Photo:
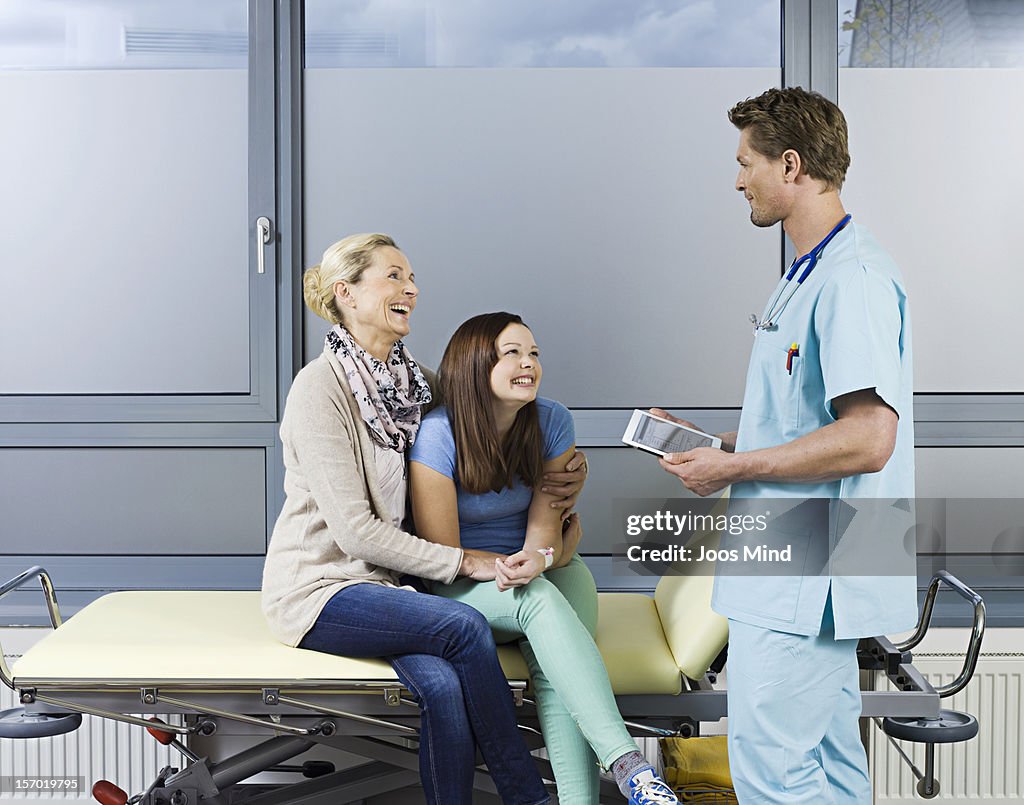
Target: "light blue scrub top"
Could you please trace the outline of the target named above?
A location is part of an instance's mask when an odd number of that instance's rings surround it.
[[[732,498],[822,498],[850,500],[872,498],[913,499],[915,493],[911,324],[901,271],[866,229],[851,222],[828,243],[814,269],[777,317],[777,330],[757,330],[748,370],[736,447],[737,452],[781,445],[836,421],[832,400],[851,392],[872,388],[899,416],[895,450],[881,472],[852,476],[832,482],[806,484],[750,482],[733,484]],[[907,534],[887,531],[885,544],[869,547],[880,569],[900,568],[901,575],[815,575],[811,576],[723,575],[720,563],[712,600],[714,610],[731,619],[779,631],[807,635],[818,634],[830,587],[837,639],[867,637],[912,629],[917,619],[916,586],[912,527]],[[841,544],[861,552],[856,541],[872,530],[870,522],[858,522],[855,517]],[[785,364],[792,344],[799,344],[799,356],[793,359],[791,375]],[[837,531],[819,536],[836,548]],[[913,514],[906,515],[906,525],[913,526]]]

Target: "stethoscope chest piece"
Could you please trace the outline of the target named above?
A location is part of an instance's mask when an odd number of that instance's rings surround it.
[[[751,313],[749,319],[753,326],[753,327],[755,337],[758,331],[774,331],[778,329],[778,325],[773,322],[759,320],[755,313]]]
[[[752,313],[749,318],[753,326],[753,333],[756,337],[758,331],[773,331],[778,329],[777,321],[794,294],[815,268],[824,249],[830,242],[852,219],[852,215],[847,214],[810,252],[796,260],[783,278],[768,305],[763,320]],[[806,263],[806,267],[800,275],[796,276],[797,270]],[[791,281],[796,277],[796,283]]]

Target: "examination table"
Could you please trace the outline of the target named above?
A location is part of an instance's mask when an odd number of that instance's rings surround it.
[[[138,725],[182,753],[182,769],[165,768],[149,788],[131,798],[111,782],[97,781],[92,794],[103,805],[239,805],[324,805],[350,802],[417,783],[418,709],[386,661],[351,659],[283,646],[272,637],[261,613],[259,591],[129,591],[106,594],[63,623],[49,575],[35,566],[0,587],[0,598],[38,577],[54,629],[8,669],[0,650],[0,678],[17,693],[22,707],[0,713],[0,738],[35,738],[69,731],[80,725],[82,713]],[[635,736],[698,735],[701,722],[715,722],[726,715],[726,691],[714,689],[727,644],[727,622],[710,610],[711,576],[663,577],[654,594],[600,593],[598,641],[624,719]],[[970,715],[940,709],[940,699],[960,691],[973,675],[986,622],[982,598],[950,575],[940,571],[930,585],[916,633],[898,646],[881,637],[860,642],[861,668],[884,672],[895,689],[863,691],[863,716],[874,718],[890,737],[926,743],[926,769],[915,771],[921,796],[935,797],[934,744],[973,738],[978,724]],[[962,673],[950,685],[935,689],[913,666],[910,651],[927,632],[936,594],[944,582],[974,606],[974,625]],[[367,759],[364,765],[335,772],[329,763],[305,763],[307,779],[274,788],[240,783],[299,756],[317,744],[341,749]],[[263,742],[217,763],[198,756],[179,738],[212,734],[228,723],[267,737]],[[524,661],[513,645],[498,648],[527,740],[535,747],[542,745]],[[494,792],[494,785],[482,767],[475,777],[476,788]],[[148,720],[145,715],[180,715],[179,724]],[[621,802],[621,796],[608,784],[608,802]],[[551,780],[550,767],[538,759],[544,777]]]

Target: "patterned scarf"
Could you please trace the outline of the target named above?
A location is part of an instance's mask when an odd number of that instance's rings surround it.
[[[428,383],[401,339],[395,343],[385,363],[372,356],[355,341],[347,329],[337,324],[326,335],[326,344],[333,352],[344,370],[362,417],[373,439],[384,447],[403,453],[414,443],[421,419],[421,406],[432,400]]]

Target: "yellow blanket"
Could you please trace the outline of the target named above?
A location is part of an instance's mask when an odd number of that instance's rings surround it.
[[[691,738],[666,738],[661,740],[666,782],[681,796],[684,802],[703,803],[736,803],[736,798],[732,788],[732,780],[729,772],[726,736],[710,736]]]

